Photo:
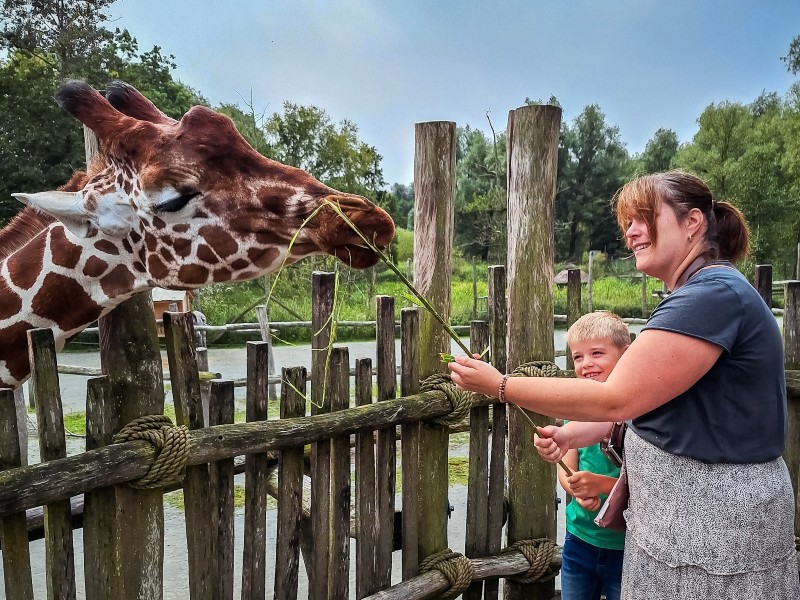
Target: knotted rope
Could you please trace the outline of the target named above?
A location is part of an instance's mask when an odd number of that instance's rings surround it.
[[[534,361],[519,365],[510,375],[513,377],[525,376],[526,377],[556,377],[559,372],[559,367],[554,363],[546,361]]]
[[[451,412],[445,415],[431,419],[431,421],[440,425],[447,427],[457,424],[467,416],[472,406],[473,393],[468,391],[458,390],[452,382],[449,374],[439,373],[435,373],[421,382],[420,392],[438,391],[443,392],[451,405]]]
[[[187,427],[183,426],[178,427],[174,426],[170,419],[162,414],[139,417],[124,427],[114,436],[113,443],[119,443],[135,440],[144,440],[150,442],[155,448],[157,453],[147,474],[138,480],[130,482],[131,487],[142,489],[160,488],[182,480],[184,475],[189,451],[189,435]]]
[[[525,573],[509,579],[521,583],[532,583],[548,579],[557,573],[549,567],[556,555],[558,546],[554,541],[547,538],[538,538],[540,539],[521,540],[504,549],[501,553],[507,553],[518,551],[523,554],[530,564],[529,570]]]
[[[466,590],[472,582],[474,570],[471,560],[464,555],[454,552],[449,548],[438,553],[433,554],[422,561],[419,566],[419,572],[424,573],[434,569],[438,570],[447,578],[451,585],[450,589],[438,597],[443,600],[450,600],[455,598]]]

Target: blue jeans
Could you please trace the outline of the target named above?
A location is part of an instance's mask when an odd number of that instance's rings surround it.
[[[611,550],[596,547],[567,532],[563,548],[561,576],[562,600],[599,600],[603,592],[608,600],[619,600],[621,589],[623,550]]]

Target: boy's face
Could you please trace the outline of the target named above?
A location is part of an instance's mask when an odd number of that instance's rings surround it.
[[[598,338],[574,343],[571,349],[575,370],[577,377],[587,378],[602,382],[606,380],[627,346],[621,348],[612,343],[611,338]]]

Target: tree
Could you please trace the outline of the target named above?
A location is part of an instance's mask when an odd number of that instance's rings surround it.
[[[679,143],[677,135],[672,129],[661,129],[657,130],[652,139],[648,141],[642,155],[638,157],[638,169],[642,174],[656,173],[670,170],[672,161],[679,148]]]
[[[589,105],[574,120],[571,126],[563,124],[559,154],[559,181],[556,199],[556,241],[557,257],[578,262],[584,252],[592,249],[603,250],[613,254],[619,246],[619,232],[609,201],[627,178],[631,170],[631,163],[626,149],[619,136],[619,128],[605,124],[605,116],[597,105]]]
[[[789,72],[795,75],[800,73],[800,36],[796,36],[791,43],[787,55],[782,58]]]
[[[206,102],[198,93],[172,78],[171,71],[175,68],[174,57],[162,53],[159,46],[140,54],[136,39],[126,30],[108,31],[101,26],[110,19],[104,11],[112,2],[104,0],[88,1],[66,0],[43,2],[22,2],[18,0],[4,0],[4,13],[0,19],[0,47],[8,52],[0,61],[0,163],[0,224],[18,212],[19,206],[9,195],[14,192],[52,189],[65,182],[73,171],[83,168],[85,162],[82,129],[79,123],[62,112],[53,99],[53,92],[65,77],[78,77],[100,88],[112,79],[122,79],[138,88],[168,115],[178,118],[192,106]]]
[[[336,126],[325,111],[315,106],[302,106],[286,101],[282,114],[275,113],[266,122],[265,129],[268,145],[267,155],[276,160],[305,170],[321,181],[337,189],[374,198],[385,183],[380,165],[382,158],[375,148],[359,140],[357,125],[345,119]]]

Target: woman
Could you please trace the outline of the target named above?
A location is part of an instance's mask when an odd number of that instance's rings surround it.
[[[682,171],[643,176],[625,185],[617,195],[617,217],[639,271],[663,280],[673,292],[662,301],[604,383],[575,379],[506,377],[484,362],[460,355],[450,366],[453,381],[461,388],[501,398],[546,415],[581,421],[630,421],[625,446],[630,493],[623,577],[622,599],[682,598],[730,599],[761,598],[796,600],[800,595],[794,540],[794,498],[788,472],[781,457],[787,433],[786,393],[781,333],[767,305],[731,263],[747,255],[750,235],[742,214],[728,202],[716,202],[704,182]],[[541,443],[556,461],[568,448],[568,441],[553,437],[555,428],[543,428]]]

